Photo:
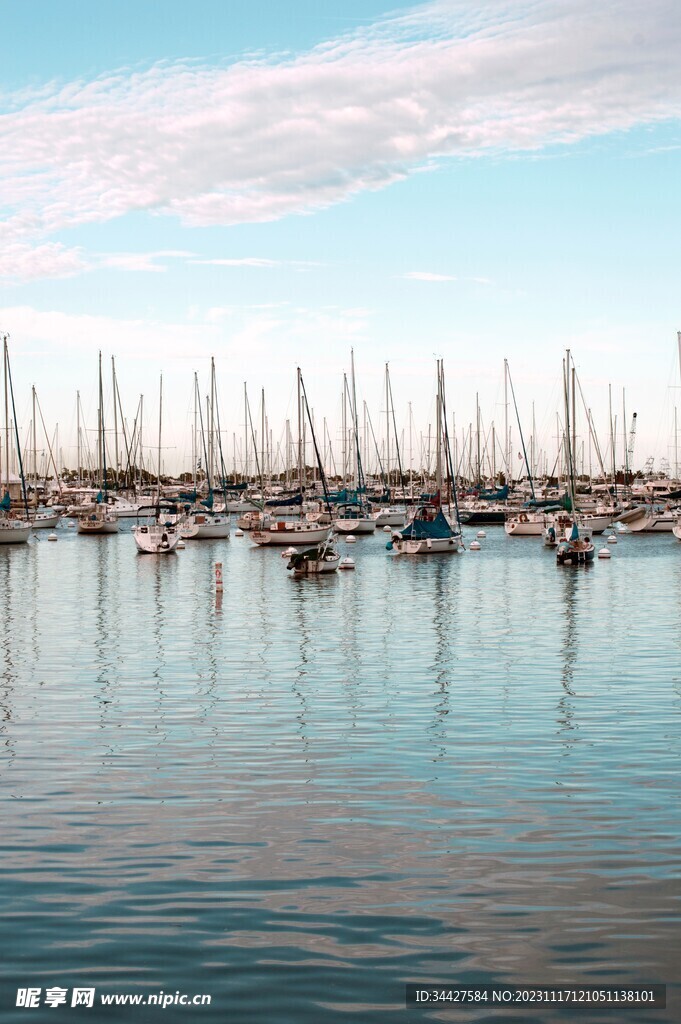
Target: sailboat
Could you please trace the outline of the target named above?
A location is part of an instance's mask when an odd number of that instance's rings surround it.
[[[570,380],[570,353],[568,349],[563,365],[565,414],[565,429],[564,436],[569,494],[574,519],[569,532],[565,529],[565,537],[557,546],[556,557],[558,565],[583,565],[594,561],[595,547],[591,539],[590,528],[580,525],[575,508],[574,446],[571,442],[571,425],[570,402],[571,395]],[[573,372],[573,390],[574,388],[574,370]],[[571,394],[574,400],[574,389]]]
[[[276,520],[272,521],[265,519],[263,514],[263,521],[249,535],[257,546],[277,545],[321,544],[327,541],[331,534],[331,527],[303,519],[286,521]],[[298,391],[298,461],[299,491],[302,498],[304,482],[304,463],[302,438],[303,434],[302,421],[302,375],[299,367],[297,371]]]
[[[350,405],[353,422],[353,429],[355,453],[355,481],[356,499],[352,501],[347,501],[337,505],[333,523],[336,532],[350,535],[375,533],[377,520],[375,515],[371,513],[366,502],[362,497],[366,489],[360,451],[357,411],[354,357],[354,350],[351,350],[351,369],[352,391]]]
[[[457,553],[463,545],[458,513],[455,477],[448,440],[445,398],[443,360],[437,360],[438,385],[436,403],[436,474],[437,492],[435,500],[417,506],[414,515],[403,530],[394,533],[385,547],[399,554]],[[450,506],[448,516],[443,510],[441,500],[443,485],[443,441],[447,472],[448,495],[454,499],[454,515]]]
[[[166,554],[174,551],[180,538],[177,525],[172,519],[164,519],[161,498],[161,448],[162,426],[162,402],[163,392],[161,375],[159,405],[158,464],[158,476],[157,501],[154,510],[154,518],[150,523],[138,524],[131,529],[139,553]]]
[[[94,535],[117,534],[119,527],[117,515],[108,508],[106,503],[107,485],[106,449],[104,429],[102,372],[101,350],[99,356],[99,397],[98,420],[98,459],[100,482],[100,489],[96,497],[94,510],[87,512],[83,512],[77,517],[77,533]]]
[[[4,490],[0,505],[0,544],[8,544],[27,543],[31,534],[26,489],[17,427],[8,351],[8,335],[4,334],[3,339],[5,422],[4,467],[1,463],[2,455],[0,450],[0,480],[3,480],[2,469],[4,468]],[[18,457],[26,518],[22,520],[11,516],[10,479],[10,447],[9,404],[11,398],[16,448]]]
[[[195,540],[208,539],[229,539],[231,531],[231,517],[229,512],[217,512],[213,510],[214,501],[211,476],[213,466],[212,420],[214,413],[214,402],[210,404],[209,414],[211,422],[206,425],[211,432],[211,444],[210,457],[207,449],[201,404],[198,400],[198,377],[195,373],[195,437],[197,410],[199,415],[201,440],[205,461],[208,492],[207,498],[199,502],[197,506],[189,510],[181,531],[182,538]],[[215,395],[214,370],[214,363],[212,360],[211,394]],[[196,496],[197,474],[197,466],[195,462],[194,473],[194,493]],[[198,453],[198,443],[195,451]]]

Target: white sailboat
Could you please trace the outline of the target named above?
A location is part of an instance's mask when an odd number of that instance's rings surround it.
[[[337,506],[333,521],[333,526],[337,533],[348,535],[361,535],[374,533],[376,529],[376,518],[370,511],[366,500],[361,496],[366,492],[365,480],[361,461],[357,411],[354,357],[354,350],[351,350],[351,370],[352,392],[350,399],[350,407],[353,423],[353,432],[355,451],[355,468],[354,481],[356,497],[355,501],[347,501]]]
[[[170,520],[164,520],[161,504],[161,448],[162,426],[162,378],[161,376],[159,403],[158,465],[157,504],[152,511],[155,517],[153,522],[138,524],[132,528],[132,534],[139,552],[153,554],[167,554],[174,551],[180,538],[180,534],[176,523]]]
[[[98,421],[98,460],[100,483],[100,490],[96,498],[95,507],[78,515],[77,524],[77,533],[89,535],[105,535],[118,533],[119,527],[117,515],[109,509],[106,503],[107,480],[106,457],[106,448],[104,431],[101,350],[99,356],[99,398]]]
[[[31,526],[28,517],[25,482],[21,471],[21,482],[24,494],[24,503],[26,510],[26,519],[18,519],[10,515],[11,502],[10,493],[10,442],[9,407],[10,395],[13,403],[13,394],[11,384],[8,350],[8,334],[3,334],[3,343],[4,389],[5,411],[5,423],[4,466],[2,462],[2,456],[0,452],[0,481],[4,482],[3,495],[0,501],[0,544],[12,544],[27,543],[31,534]],[[16,417],[14,417],[14,429],[17,443],[16,448],[21,470],[21,457],[17,430]],[[4,479],[2,471],[4,467]]]
[[[298,520],[284,520],[264,521],[258,528],[251,531],[250,537],[257,546],[273,545],[277,546],[306,544],[315,545],[320,544],[328,540],[332,532],[330,526],[302,519]],[[298,466],[299,490],[302,497],[304,485],[303,452],[302,401],[301,389],[302,379],[299,367],[297,371],[298,391]]]
[[[198,395],[198,378],[195,373],[195,418],[194,434],[197,439],[197,411],[200,421],[201,444],[204,452],[208,493],[207,499],[194,508],[189,510],[181,529],[182,539],[200,540],[209,539],[229,539],[231,534],[231,516],[229,512],[223,511],[219,512],[213,511],[213,492],[211,482],[213,456],[212,437],[212,427],[213,405],[210,406],[211,423],[207,424],[210,431],[211,443],[210,454],[206,447],[205,434],[203,427],[203,417]],[[195,494],[197,487],[197,474],[199,453],[198,442],[195,441],[194,487]],[[211,395],[215,394],[214,375],[214,365],[212,362]]]

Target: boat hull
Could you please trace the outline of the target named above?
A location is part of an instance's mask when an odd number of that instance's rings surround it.
[[[421,540],[395,537],[392,542],[393,550],[398,554],[410,554],[419,555],[443,553],[456,554],[462,547],[461,538],[457,536],[446,538],[429,538]]]
[[[249,535],[257,546],[275,545],[276,546],[298,544],[318,544],[328,540],[331,532],[330,527],[320,527],[303,522],[299,523],[276,523],[272,528],[262,530],[253,530]]]
[[[338,519],[334,520],[333,525],[337,533],[357,535],[358,534],[370,534],[375,532],[377,523],[375,519],[361,517],[353,519]]]
[[[544,531],[544,521],[543,517],[534,520],[529,517],[526,520],[518,519],[507,520],[504,525],[505,531],[508,536],[541,536]]]
[[[229,516],[219,516],[211,517],[199,515],[192,518],[181,530],[181,535],[183,539],[199,540],[204,539],[229,539],[231,530],[231,521]]]
[[[78,533],[90,535],[105,535],[118,533],[119,529],[118,519],[107,518],[93,517],[83,517],[78,519],[77,528]]]
[[[174,527],[159,526],[153,525],[149,526],[141,525],[133,528],[132,534],[139,552],[150,554],[167,554],[174,551],[181,536]]]
[[[59,512],[37,512],[32,519],[31,522],[32,529],[36,530],[41,529],[51,529],[57,526],[61,517]]]
[[[0,524],[0,545],[9,544],[16,544],[27,543],[31,533],[31,529],[29,524],[21,521],[9,521]]]

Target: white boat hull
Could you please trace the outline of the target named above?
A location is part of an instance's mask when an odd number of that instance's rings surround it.
[[[78,533],[95,535],[114,534],[119,532],[119,526],[117,518],[110,516],[101,517],[94,514],[90,516],[83,516],[78,518],[77,529]]]
[[[293,570],[294,575],[308,575],[335,572],[340,564],[340,554],[334,557],[321,560],[307,560]]]
[[[183,539],[229,539],[231,530],[231,521],[228,515],[214,516],[210,517],[199,514],[190,518],[188,523],[181,528],[181,535]]]
[[[505,531],[508,536],[541,536],[544,531],[544,517],[539,517],[535,519],[528,516],[526,520],[516,519],[507,520],[504,526]]]
[[[377,513],[375,517],[376,527],[381,527],[386,525],[391,526],[404,526],[406,519],[406,511],[397,509],[384,509]]]
[[[274,524],[270,528],[263,530],[253,530],[250,534],[251,539],[259,546],[270,545],[312,545],[322,543],[329,538],[331,531],[327,526],[321,527],[305,522],[296,523],[288,522]]]
[[[676,521],[676,516],[670,512],[662,512],[660,513],[649,513],[639,517],[626,523],[628,530],[633,533],[646,532],[644,533],[663,532],[672,532]]]
[[[672,531],[675,537],[681,542],[681,519],[678,519],[675,523]]]
[[[338,533],[355,535],[360,534],[367,534],[374,533],[376,528],[376,519],[361,517],[352,519],[336,519],[333,523],[334,528]]]
[[[41,529],[49,529],[54,528],[58,525],[60,518],[60,512],[36,512],[31,521],[31,525],[34,530]]]
[[[0,544],[12,544],[27,543],[31,533],[31,528],[29,523],[17,520],[7,520],[5,521],[0,521]]]
[[[432,538],[421,540],[394,537],[392,542],[394,551],[398,554],[417,554],[456,553],[461,549],[462,543],[459,534],[449,538]]]
[[[132,532],[135,542],[140,553],[161,554],[166,554],[174,551],[180,538],[179,534],[174,526],[148,525],[134,526]]]

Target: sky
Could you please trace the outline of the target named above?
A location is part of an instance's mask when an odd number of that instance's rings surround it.
[[[157,419],[159,376],[164,380],[164,465],[170,470],[189,469],[194,371],[206,395],[211,355],[215,357],[225,448],[242,443],[244,381],[256,421],[262,388],[275,447],[295,409],[295,372],[300,364],[316,421],[326,415],[335,441],[339,437],[342,379],[354,348],[359,402],[366,402],[379,437],[385,431],[384,366],[389,362],[398,431],[407,429],[409,402],[416,435],[434,421],[435,359],[444,358],[449,406],[459,432],[474,420],[477,395],[484,429],[504,429],[503,360],[508,359],[525,435],[536,429],[537,448],[555,451],[564,349],[571,349],[603,449],[607,444],[609,384],[620,435],[637,411],[635,465],[675,463],[674,407],[681,399],[676,332],[681,329],[679,266],[681,253],[681,10],[674,0],[579,0],[399,3],[376,0],[177,2],[0,0],[4,44],[0,76],[0,331],[8,332],[20,430],[27,435],[33,383],[50,433],[57,423],[65,463],[75,465],[76,390],[91,432],[96,424],[98,350],[104,359],[107,427],[112,426],[109,368],[114,355],[126,417],[134,418],[140,393],[145,395],[145,435],[151,439]],[[586,439],[585,415],[580,413],[577,432]]]

